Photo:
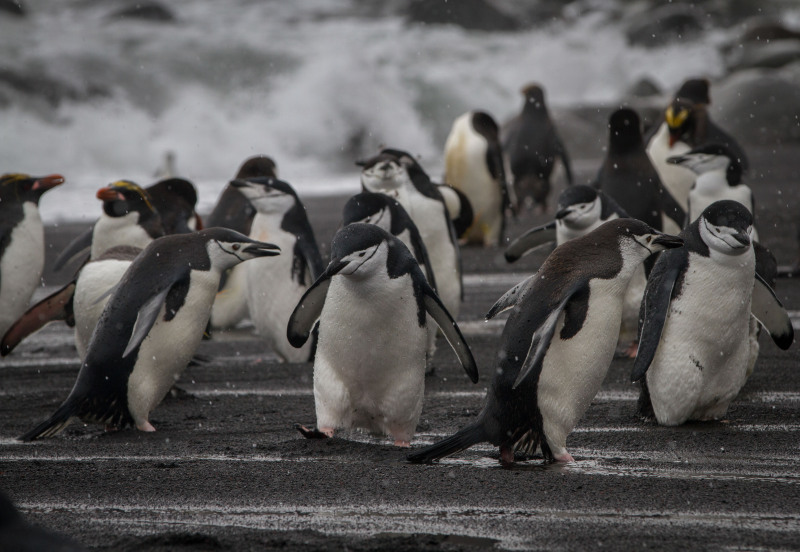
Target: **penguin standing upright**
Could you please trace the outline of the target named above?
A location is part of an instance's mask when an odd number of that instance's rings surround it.
[[[611,220],[585,236],[571,240],[556,248],[537,273],[505,294],[486,315],[488,319],[507,309],[512,309],[502,334],[495,375],[484,406],[476,421],[447,439],[409,455],[411,462],[430,462],[455,453],[485,440],[500,448],[501,462],[506,465],[513,463],[515,450],[533,451],[540,445],[546,461],[570,462],[573,458],[566,450],[566,439],[600,388],[614,354],[625,291],[637,267],[650,255],[666,248],[681,246],[682,239],[659,233],[643,222],[633,219]]]
[[[223,275],[220,289],[212,310],[210,325],[213,329],[231,329],[248,316],[246,282],[244,265],[237,265]],[[232,229],[249,236],[256,209],[237,187],[227,184],[206,221],[209,227],[223,227]],[[273,159],[265,155],[258,155],[247,159],[239,168],[235,177],[237,179],[246,179],[256,177],[277,178],[277,166]]]
[[[38,207],[40,199],[44,193],[63,183],[65,179],[60,175],[51,175],[43,177],[34,177],[24,174],[5,174],[0,177],[0,335],[4,335],[7,330],[25,310],[36,288],[40,283],[45,261],[44,231]]]
[[[525,99],[521,113],[507,123],[502,130],[503,140],[503,148],[508,159],[514,187],[518,201],[541,206],[546,211],[551,185],[550,180],[557,159],[560,158],[564,167],[567,181],[570,186],[573,182],[571,165],[567,150],[559,136],[556,128],[550,117],[545,101],[544,90],[538,84],[528,84],[521,91]]]
[[[657,261],[650,277],[642,306],[642,325],[639,352],[634,365],[632,381],[644,380],[639,405],[640,414],[646,417],[654,416],[661,425],[678,425],[690,420],[714,420],[722,417],[752,371],[758,352],[758,342],[750,339],[752,317],[764,324],[779,348],[787,349],[793,341],[794,332],[789,317],[769,286],[756,271],[756,261],[752,241],[752,214],[736,201],[724,200],[711,204],[682,234],[686,245],[684,249],[665,253]]]
[[[279,357],[288,362],[305,362],[311,359],[313,345],[310,341],[302,350],[292,347],[286,338],[286,325],[294,307],[308,288],[325,268],[305,208],[293,188],[286,182],[273,178],[254,177],[247,179],[236,179],[231,182],[257,209],[251,228],[250,237],[259,241],[269,240],[279,246],[285,254],[278,259],[253,262],[245,266],[247,302],[251,320],[257,331]]]
[[[195,210],[198,198],[195,186],[187,179],[171,177],[157,182],[146,188],[154,208],[159,213],[165,234],[187,233],[202,229],[202,220]]]
[[[332,436],[336,429],[362,428],[391,435],[396,446],[408,446],[415,432],[424,397],[424,372],[429,319],[433,319],[443,332],[473,382],[478,382],[478,373],[474,359],[457,325],[424,277],[417,262],[402,242],[376,225],[355,223],[346,226],[336,234],[332,243],[330,264],[298,303],[289,321],[287,334],[290,342],[298,348],[306,343],[313,326],[319,319],[319,338],[314,364],[314,393],[318,431],[298,427],[307,437]]]
[[[76,418],[88,423],[99,423],[118,428],[134,425],[142,431],[155,431],[148,417],[178,378],[193,355],[203,335],[222,271],[241,262],[258,257],[277,255],[280,250],[272,244],[258,242],[228,229],[213,228],[194,233],[167,236],[154,241],[133,262],[106,306],[94,332],[75,384],[67,399],[50,418],[19,438],[24,441],[55,435]]]
[[[468,197],[473,213],[473,222],[464,235],[466,243],[496,246],[500,244],[504,236],[506,210],[510,207],[510,202],[506,179],[498,125],[490,115],[481,111],[472,111],[462,115],[455,120],[445,144],[444,154],[445,162],[445,182],[464,193]]]
[[[438,184],[437,188],[441,194],[448,212],[457,238],[461,240],[467,231],[472,226],[474,219],[474,213],[470,202],[467,196],[461,191],[453,187],[446,184]]]
[[[384,149],[377,156],[358,163],[362,168],[361,179],[363,188],[368,191],[385,194],[396,199],[406,210],[418,229],[430,257],[437,284],[437,293],[451,315],[457,320],[463,294],[463,288],[460,252],[452,222],[441,194],[420,165],[407,152],[391,149]]]
[[[609,120],[609,134],[608,151],[593,184],[595,188],[601,189],[610,196],[632,217],[645,222],[657,230],[662,230],[662,213],[676,221],[679,227],[683,227],[685,212],[671,195],[663,188],[658,174],[649,159],[645,150],[640,125],[640,118],[634,110],[627,108],[621,108],[612,113]]]

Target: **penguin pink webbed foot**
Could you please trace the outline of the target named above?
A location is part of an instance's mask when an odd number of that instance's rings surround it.
[[[295,428],[307,439],[321,439],[332,438],[334,435],[334,429],[329,427],[323,428],[309,428],[301,424],[295,424]]]
[[[144,421],[143,423],[139,424],[137,424],[137,429],[144,432],[155,432],[156,430],[154,426],[148,421]]]
[[[558,455],[554,455],[554,458],[556,462],[565,464],[568,463],[575,463],[575,461],[571,454],[565,451],[563,454]]]
[[[394,441],[394,446],[399,447],[406,448],[410,448],[410,441],[406,440],[396,439]]]
[[[514,462],[514,449],[510,447],[500,446],[500,461],[503,468],[509,468],[513,466]]]

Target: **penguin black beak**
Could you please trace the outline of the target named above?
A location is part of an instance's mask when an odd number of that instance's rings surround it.
[[[60,185],[65,182],[65,178],[62,175],[56,174],[36,178],[32,186],[33,191],[39,190],[46,191]]]
[[[653,244],[657,244],[662,246],[668,249],[680,247],[684,245],[684,240],[680,237],[667,234],[660,234],[653,240]]]
[[[250,183],[248,181],[241,179],[235,179],[230,181],[230,185],[236,188],[243,188],[250,187]]]
[[[246,245],[242,252],[258,257],[263,257],[279,255],[281,250],[278,246],[270,243],[262,242],[257,242]]]
[[[556,212],[555,217],[556,221],[564,218],[570,214],[571,214],[572,210],[571,208],[567,207]]]
[[[736,241],[737,241],[744,246],[748,246],[751,244],[751,240],[748,234],[747,234],[743,232],[739,232],[739,233],[732,234],[732,235]]]
[[[671,156],[673,157],[669,157],[665,160],[670,164],[681,165],[687,158],[683,156]],[[671,143],[672,141],[672,137],[671,139]]]

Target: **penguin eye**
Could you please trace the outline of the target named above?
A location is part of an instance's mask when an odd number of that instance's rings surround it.
[[[359,257],[364,257],[365,255],[365,251],[364,253],[363,251],[358,254]]]
[[[232,245],[232,249],[235,251],[238,251],[241,247],[241,245],[237,243]]]

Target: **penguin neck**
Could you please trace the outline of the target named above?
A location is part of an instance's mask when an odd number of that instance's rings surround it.
[[[522,117],[529,119],[546,119],[548,115],[547,109],[542,103],[534,101],[526,101],[523,107],[522,112]]]
[[[695,182],[696,189],[703,191],[721,191],[729,187],[729,185],[725,169],[716,169],[704,173],[698,176]]]

